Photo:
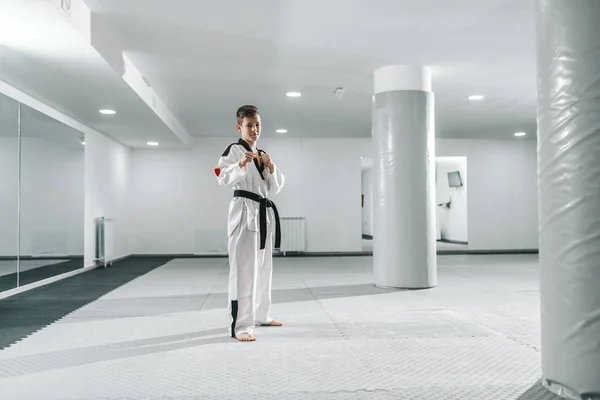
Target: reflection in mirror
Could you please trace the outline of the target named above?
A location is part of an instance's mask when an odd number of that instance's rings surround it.
[[[18,166],[18,102],[0,93],[0,292],[15,288],[18,284]]]
[[[20,285],[25,285],[62,274],[83,267],[84,238],[84,143],[83,134],[60,122],[25,105],[21,105],[21,175],[20,252]]]
[[[435,165],[436,201],[436,237],[438,250],[453,251],[464,251],[468,249],[467,190],[467,157],[436,157]]]

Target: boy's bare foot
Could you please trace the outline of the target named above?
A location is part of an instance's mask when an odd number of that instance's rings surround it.
[[[274,320],[269,324],[267,325],[269,326],[283,326],[283,323],[275,320]]]
[[[255,337],[250,334],[246,333],[241,333],[236,336],[236,338],[240,341],[248,342],[249,341],[255,341],[256,339]]]

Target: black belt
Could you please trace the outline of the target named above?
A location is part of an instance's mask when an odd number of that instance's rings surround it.
[[[260,225],[260,241],[261,239],[260,250],[264,249],[266,245],[267,223],[267,218],[266,211],[267,207],[272,208],[275,216],[276,230],[275,244],[274,248],[280,248],[281,240],[281,231],[279,214],[275,204],[270,200],[255,193],[243,190],[234,190],[234,197],[240,197],[249,199],[260,203],[259,213]]]

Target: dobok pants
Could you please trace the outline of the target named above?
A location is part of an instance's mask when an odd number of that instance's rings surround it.
[[[252,334],[256,325],[270,324],[273,320],[270,316],[271,304],[271,291],[273,260],[272,256],[273,242],[273,217],[267,229],[266,245],[264,250],[260,250],[260,232],[248,229],[247,211],[244,206],[240,222],[230,235],[228,246],[230,270],[229,281],[229,300],[230,332],[232,337],[244,333]]]

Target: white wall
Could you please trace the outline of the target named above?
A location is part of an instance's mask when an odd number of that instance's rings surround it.
[[[21,238],[20,252],[22,256],[61,255],[83,255],[84,189],[84,152],[55,145],[39,138],[31,137],[22,137],[21,144]],[[16,255],[17,211],[17,179],[18,175],[17,140],[12,138],[0,138],[0,214],[2,222],[0,226],[0,255]]]
[[[441,237],[445,240],[463,242],[468,242],[468,205],[467,198],[468,190],[467,161],[465,157],[436,157],[436,196],[437,226],[441,231]],[[463,185],[462,187],[449,187],[448,173],[458,171],[460,175]],[[445,204],[450,202],[450,208],[438,204]]]
[[[535,141],[521,140],[437,139],[436,144],[436,157],[466,157],[468,173],[468,249],[473,250],[538,249],[537,180],[537,150]]]
[[[364,196],[364,206],[362,210],[363,225],[362,226],[362,234],[372,236],[373,234],[373,229],[372,225],[373,217],[373,183],[372,176],[373,174],[372,169],[367,169],[362,171],[362,192]]]
[[[226,253],[225,224],[231,192],[217,185],[213,170],[219,157],[227,145],[237,140],[236,135],[222,139],[202,139],[197,149],[174,151],[155,149],[132,150],[131,163],[131,254],[157,254]],[[333,251],[360,251],[363,221],[360,204],[361,178],[360,156],[370,156],[371,147],[369,139],[340,140],[328,139],[262,139],[259,146],[270,152],[287,177],[286,187],[275,200],[282,216],[305,216],[307,220],[307,247],[310,252]],[[468,166],[468,248],[474,250],[537,249],[537,192],[536,143],[531,141],[511,140],[504,141],[439,139],[436,144],[436,157],[466,157]],[[100,159],[111,165],[104,154]]]
[[[213,172],[219,158],[229,144],[238,140],[238,136],[233,135],[223,139],[203,139],[195,150],[170,151],[157,149],[132,150],[131,202],[136,206],[131,212],[132,222],[133,254],[160,253],[164,254],[225,253],[227,249],[226,224],[228,207],[232,194],[229,189],[218,186]],[[307,251],[314,252],[335,251],[361,251],[361,175],[360,156],[370,154],[370,141],[365,139],[351,139],[342,141],[330,139],[262,139],[258,146],[270,153],[286,177],[286,187],[274,200],[282,216],[302,216],[307,218]]]
[[[107,137],[97,133],[91,132],[86,134],[85,159],[85,232],[84,236],[85,244],[85,266],[92,266],[95,253],[95,234],[94,219],[98,217],[114,218],[113,229],[114,257],[122,257],[131,254],[130,234],[131,230],[130,210],[137,206],[129,202],[129,194],[131,159],[131,149],[118,143]],[[148,185],[152,186],[153,182],[149,181]]]

